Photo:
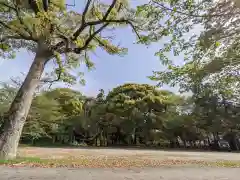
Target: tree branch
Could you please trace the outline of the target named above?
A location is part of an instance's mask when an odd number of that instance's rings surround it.
[[[88,22],[86,24],[85,20],[85,16],[89,7],[91,0],[88,0],[87,5],[86,3],[85,9],[83,13],[83,16],[81,25],[79,29],[73,34],[74,40],[78,39],[77,38],[81,33],[87,26],[93,25],[95,25]],[[102,20],[99,20],[99,22],[104,23],[105,21],[108,17],[110,13],[114,7],[117,1],[118,0],[113,0],[111,5],[109,7],[107,11]]]
[[[68,48],[66,51],[64,48],[63,52],[59,52],[62,53],[66,53],[73,52],[77,54],[79,54],[84,50],[85,50],[90,43],[98,33],[99,33],[110,24],[107,23],[103,25],[97,30],[98,31],[93,32],[85,42],[85,43],[82,47],[78,48]]]
[[[78,54],[80,54],[82,50],[86,49],[87,47],[96,35],[99,33],[105,28],[109,25],[109,23],[105,23],[107,24],[102,25],[98,30],[91,34],[91,35],[86,41],[83,47],[75,49],[75,51],[74,52]]]
[[[104,48],[111,48],[109,49],[114,50],[110,47],[107,47],[99,38],[95,37],[94,40],[98,42],[100,46],[104,47],[102,48],[106,47]]]
[[[195,12],[193,11],[189,13],[186,13],[181,11],[175,10],[171,8],[165,6],[163,3],[157,2],[154,0],[151,1],[155,4],[156,4],[162,8],[168,11],[175,12],[179,14],[180,14],[192,17],[198,17],[203,18],[212,17],[216,17],[230,15],[234,15],[234,13],[230,13],[216,14],[210,15],[212,14],[205,15],[203,15],[191,14]]]
[[[91,26],[95,25],[99,25],[105,23],[103,26],[105,27],[101,30],[100,29],[102,28],[102,26],[99,30],[100,30],[101,31],[111,23],[125,23],[130,25],[136,34],[139,39],[141,39],[141,38],[132,22],[130,20],[120,19],[118,20],[106,20],[103,22],[102,20],[90,22],[86,24],[90,25],[88,26],[93,25]],[[75,52],[74,50],[71,49],[73,48],[68,48],[66,49],[66,53],[70,52],[74,52],[78,54],[80,53],[77,51],[82,51],[83,49],[81,48],[86,47],[85,44],[83,47],[79,48],[75,48]],[[97,31],[90,36],[91,38],[94,34],[94,36],[100,32]],[[63,43],[60,45],[64,45],[64,41],[63,41],[59,43]],[[87,46],[88,45],[90,42],[87,42]],[[93,39],[92,37],[91,40]],[[63,53],[62,51],[61,53]]]
[[[31,32],[25,24],[21,16],[20,17],[19,9],[16,4],[15,7],[13,7],[3,2],[0,2],[0,4],[8,8],[10,9],[8,10],[12,10],[14,11],[16,15],[18,20],[19,20],[20,24],[22,24],[24,26],[24,30],[29,34],[29,38],[28,39],[26,35],[21,35],[22,37],[24,36],[24,39],[27,40],[31,40],[36,41],[33,37]],[[12,30],[14,29],[9,26],[5,26],[8,25],[3,22],[0,22],[3,26],[11,30]],[[15,32],[20,34],[20,32],[16,32],[15,30]]]
[[[13,30],[10,26],[5,23],[1,21],[0,20],[0,25],[1,25],[5,28],[10,29],[8,30]]]
[[[85,22],[86,15],[90,6],[90,5],[92,1],[93,0],[88,0],[84,10],[83,12],[82,19],[82,24],[86,23]]]
[[[120,23],[118,24],[124,23],[129,24],[134,31],[140,40],[140,38],[141,38],[137,31],[137,30],[133,24],[130,20],[122,19],[118,19],[120,20],[106,20],[102,21],[102,20],[90,22],[89,21],[88,25],[98,25],[104,23],[109,23],[107,24],[114,23]]]
[[[28,27],[26,25],[23,20],[21,16],[20,17],[19,9],[16,4],[15,9],[16,15],[21,24],[23,25],[25,30],[29,33],[29,37],[30,35],[32,39],[34,39],[32,35],[32,33]]]
[[[1,21],[0,20],[0,25],[1,25],[5,28],[10,29],[8,30],[13,31],[21,37],[21,39],[26,40],[33,40],[33,41],[35,40],[30,37],[32,36],[28,36],[21,33],[16,30],[15,30],[5,23]],[[11,37],[18,37],[16,36],[8,36]]]
[[[61,80],[62,72],[63,71],[59,71],[57,74],[57,78],[53,80],[50,80],[46,78],[47,79],[42,79],[41,82],[46,83],[50,83],[49,88],[50,89],[53,84],[53,83],[58,82]]]
[[[118,0],[113,0],[111,5],[109,7],[106,13],[103,18],[103,22],[105,19],[106,21],[110,13],[114,7],[117,1]]]
[[[53,84],[54,83],[60,81],[63,73],[61,70],[62,70],[61,65],[58,63],[57,62],[59,71],[55,73],[57,74],[57,75],[56,79],[50,80],[46,78],[41,80],[41,82],[46,83],[50,83],[49,88],[50,89]]]
[[[76,30],[76,31],[73,35],[72,41],[76,40],[77,38],[86,27],[91,26],[95,26],[103,24],[99,29],[92,34],[91,33],[89,37],[86,41],[83,47],[79,48],[69,48],[67,47],[64,52],[60,52],[63,53],[74,52],[78,54],[79,54],[87,47],[94,37],[111,23],[123,23],[127,24],[131,26],[133,30],[136,34],[139,39],[141,39],[140,36],[137,31],[133,24],[130,20],[122,19],[124,18],[117,20],[111,19],[109,20],[107,19],[112,10],[116,4],[117,0],[113,0],[102,19],[95,21],[89,22],[85,22],[85,17],[91,3],[91,0],[88,0],[84,10],[82,18],[82,22],[80,28]],[[54,48],[54,50],[56,50],[60,47],[62,46],[69,41],[64,38],[64,41],[59,42]]]
[[[83,12],[81,25],[79,29],[77,29],[75,33],[73,35],[74,39],[78,39],[77,38],[86,27],[87,27],[85,17],[86,15],[92,0],[88,0],[84,10]]]
[[[95,21],[99,23],[85,22],[85,17],[90,5],[92,0],[88,0],[83,12],[82,18],[82,22],[80,28],[79,27],[73,35],[73,39],[72,39],[73,41],[77,39],[77,38],[85,28],[91,25],[95,25],[104,23],[105,21],[108,17],[111,11],[115,5],[117,1],[118,0],[113,0],[102,20],[97,21]],[[63,45],[64,45],[65,41],[62,41],[58,43],[54,48],[54,50],[57,49]]]
[[[50,83],[48,87],[50,89],[53,84],[53,83],[58,82],[61,80],[62,75],[62,71],[59,71],[57,74],[57,75],[56,79],[51,80],[47,78],[41,80],[41,82],[46,83]]]
[[[24,38],[21,36],[5,36],[1,38],[0,41],[1,42],[3,42],[9,39],[21,40]],[[30,38],[28,39],[24,39],[27,40],[33,40]]]
[[[3,2],[0,2],[0,4],[6,7],[15,11],[15,8]]]

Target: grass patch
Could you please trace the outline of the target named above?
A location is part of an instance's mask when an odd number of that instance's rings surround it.
[[[35,163],[42,162],[43,160],[39,158],[35,157],[27,157],[21,158],[23,157],[17,157],[16,159],[10,160],[1,160],[0,158],[0,165],[16,164],[24,162],[27,163],[33,163],[31,162]]]
[[[222,161],[218,162],[213,162],[210,164],[211,166],[220,167],[237,168],[239,168],[240,166],[240,162],[238,161]]]
[[[35,144],[21,144],[18,146],[22,148],[31,147],[39,147],[54,148],[73,148],[80,147],[82,146],[78,146],[69,144],[67,145],[68,144],[55,143],[57,144],[43,143],[37,143]]]

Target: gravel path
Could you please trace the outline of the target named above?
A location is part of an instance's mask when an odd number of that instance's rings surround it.
[[[14,168],[0,167],[0,179],[3,180],[81,180],[142,180],[239,180],[239,171],[240,169],[236,168],[183,168],[179,167],[165,168],[156,168],[134,169],[52,169],[30,168]]]

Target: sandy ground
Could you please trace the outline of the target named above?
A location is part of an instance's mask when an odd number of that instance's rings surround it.
[[[52,169],[30,168],[18,168],[20,169],[12,168],[0,167],[0,179],[3,180],[81,180],[142,180],[239,180],[239,169],[235,168],[230,169],[228,168],[175,168],[157,168],[135,169]]]
[[[80,149],[62,148],[37,148],[30,147],[26,148],[19,148],[19,156],[25,156],[47,158],[54,158],[59,159],[69,157],[74,157],[78,158],[85,157],[93,158],[102,157],[117,157],[151,159],[159,160],[170,159],[198,160],[209,161],[219,161],[223,160],[232,161],[240,161],[240,153],[214,152],[201,152],[179,151],[173,151],[151,150],[142,150],[120,149],[88,149],[84,148]]]

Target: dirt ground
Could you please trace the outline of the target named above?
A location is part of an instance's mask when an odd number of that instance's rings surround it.
[[[1,180],[77,180],[81,179],[86,180],[239,180],[239,169],[235,168],[184,168],[179,167],[169,168],[156,168],[134,169],[58,169],[56,168],[52,169],[30,168],[12,168],[0,167],[0,174]]]
[[[173,151],[153,150],[119,149],[107,149],[101,148],[101,149],[71,148],[47,148],[27,147],[19,148],[19,156],[36,157],[44,158],[59,159],[70,157],[74,157],[79,158],[83,157],[96,158],[105,158],[103,157],[112,158],[116,158],[120,157],[129,158],[136,158],[162,160],[172,159],[175,160],[192,160],[215,161],[240,161],[240,153],[216,152],[201,152],[179,151]]]
[[[239,180],[239,174],[240,168],[219,168],[207,167],[187,166],[183,166],[170,166],[166,167],[164,166],[152,168],[148,167],[136,168],[125,167],[125,168],[89,168],[84,167],[80,168],[47,168],[25,167],[12,167],[0,166],[0,179],[3,180],[76,180],[82,179],[87,180],[158,180]],[[88,149],[84,148],[80,149],[64,148],[40,148],[27,147],[19,149],[19,156],[47,158],[55,159],[76,158],[81,159],[82,157],[93,158],[95,160],[99,158],[125,158],[134,160],[139,158],[142,159],[173,160],[222,161],[240,161],[240,154],[236,153],[203,152],[172,151],[150,150],[111,149]]]

